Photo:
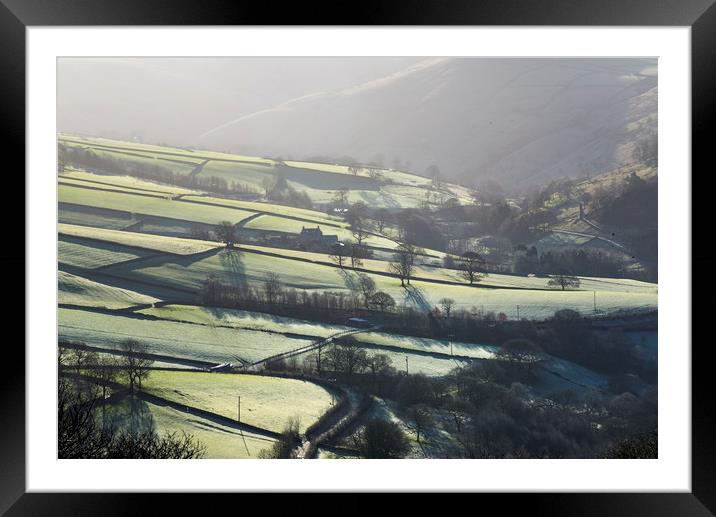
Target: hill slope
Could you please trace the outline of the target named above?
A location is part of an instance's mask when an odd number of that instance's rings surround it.
[[[344,90],[311,94],[238,118],[202,134],[203,143],[223,147],[240,147],[242,152],[300,157],[318,154],[338,156],[349,155],[366,162],[381,153],[389,162],[398,159],[418,173],[436,163],[447,177],[476,179],[484,176],[526,184],[544,181],[556,177],[579,176],[630,161],[633,143],[645,133],[656,129],[657,95],[656,61],[651,59],[528,59],[494,60],[496,59],[428,59],[391,75]]]

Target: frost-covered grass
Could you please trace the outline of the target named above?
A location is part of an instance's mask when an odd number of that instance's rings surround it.
[[[58,303],[115,309],[119,309],[141,304],[154,303],[159,299],[128,290],[109,286],[65,272],[58,271]]]
[[[235,250],[231,252],[222,251],[195,261],[192,257],[172,259],[168,262],[161,258],[150,258],[135,267],[120,265],[112,268],[112,272],[130,278],[143,279],[191,289],[198,290],[209,274],[214,274],[224,282],[238,285],[245,283],[259,286],[267,272],[278,273],[283,286],[311,290],[348,291],[357,281],[357,273],[326,265],[296,261],[289,258],[264,256]],[[594,296],[593,291],[574,291],[511,289],[492,289],[459,285],[447,285],[421,281],[412,281],[409,287],[401,287],[399,278],[371,274],[378,288],[391,294],[398,304],[409,305],[424,310],[431,310],[444,297],[453,298],[456,307],[477,311],[504,312],[510,320],[516,318],[518,305],[521,318],[544,318],[552,316],[555,311],[562,309],[575,309],[586,315],[593,314]],[[597,291],[596,297],[598,310],[605,312],[627,309],[652,309],[657,307],[657,293],[647,288],[628,292],[611,290]],[[609,285],[605,279],[602,284],[612,289],[622,281]]]
[[[438,354],[451,354],[451,342],[447,340],[442,340],[398,335],[379,332],[369,332],[357,334],[352,338],[360,343],[365,343],[394,348],[399,348],[404,350]],[[456,356],[463,356],[478,359],[492,359],[498,348],[494,346],[459,342],[452,342],[452,354]]]
[[[200,372],[152,371],[147,381],[143,382],[142,389],[147,392],[175,402],[208,411],[229,418],[236,419],[238,410],[238,397],[241,396],[241,422],[278,432],[282,431],[289,418],[297,418],[300,423],[299,429],[301,433],[331,407],[332,395],[323,388],[307,381],[264,376]]]
[[[132,338],[147,344],[151,353],[173,357],[221,363],[225,362],[238,363],[238,357],[250,361],[255,361],[285,351],[307,345],[311,340],[291,338],[278,334],[241,329],[216,327],[162,320],[153,320],[127,316],[61,308],[59,312],[59,337],[63,339],[85,342],[89,345],[107,349],[118,349],[123,341]]]
[[[151,255],[151,253],[140,249],[134,249],[109,243],[106,245],[102,244],[94,245],[91,242],[86,244],[60,238],[58,242],[58,257],[59,263],[88,269],[92,269]]]
[[[95,239],[126,246],[142,248],[180,255],[189,255],[203,252],[222,247],[224,245],[217,242],[178,238],[125,231],[121,231],[64,224],[60,223],[57,228],[60,235],[68,235],[76,237]]]
[[[169,305],[144,309],[138,312],[169,320],[190,321],[198,324],[230,326],[236,328],[277,333],[289,333],[320,337],[325,337],[351,329],[351,327],[318,323],[309,321],[254,312],[194,306]],[[357,343],[367,346],[370,353],[383,353],[389,356],[398,370],[405,371],[405,357],[408,356],[409,370],[414,373],[422,373],[433,376],[447,374],[452,368],[465,363],[460,359],[454,359],[447,357],[437,357],[426,354],[450,354],[450,341],[404,336],[380,332],[357,333],[352,337]],[[455,355],[484,359],[492,358],[497,347],[467,343],[453,342],[453,351]]]
[[[159,307],[154,307],[138,311],[142,314],[150,315],[169,320],[191,322],[198,324],[214,326],[224,326],[243,329],[279,333],[288,333],[319,337],[327,337],[333,334],[352,329],[346,326],[327,324],[257,312],[188,305],[167,305]]]

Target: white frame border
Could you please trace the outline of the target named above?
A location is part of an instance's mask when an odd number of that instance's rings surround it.
[[[387,491],[668,491],[691,492],[691,295],[690,188],[691,169],[690,28],[576,27],[383,27],[379,28],[291,27],[145,27],[27,27],[27,246],[28,268],[26,305],[27,491]],[[659,418],[659,460],[341,460],[320,462],[243,460],[56,460],[56,253],[47,253],[47,243],[56,241],[56,183],[48,178],[55,169],[56,132],[55,65],[58,56],[457,56],[572,57],[659,56],[659,153],[660,175],[659,212],[660,297]]]

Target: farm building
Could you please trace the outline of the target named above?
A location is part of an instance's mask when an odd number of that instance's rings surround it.
[[[337,235],[325,235],[318,225],[316,228],[307,228],[303,226],[298,238],[299,243],[306,249],[324,248],[328,248],[338,243],[338,239]]]

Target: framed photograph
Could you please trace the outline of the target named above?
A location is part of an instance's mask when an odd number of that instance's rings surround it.
[[[0,10],[5,91],[2,107],[8,147],[20,160],[6,176],[25,192],[25,350],[8,345],[12,367],[5,383],[7,429],[2,432],[2,508],[12,515],[128,511],[131,493],[227,492],[402,492],[531,493],[519,502],[561,514],[711,515],[716,507],[713,410],[706,378],[707,347],[692,338],[692,226],[709,220],[692,216],[692,207],[709,206],[692,197],[692,168],[706,163],[706,136],[714,110],[716,8],[711,0],[671,3],[629,2],[369,3],[357,7],[349,20],[329,6],[320,25],[297,6],[276,14],[265,8],[204,3],[26,2],[3,0]],[[7,246],[5,266],[20,269],[21,251]],[[695,261],[703,276],[714,261],[705,254]]]

